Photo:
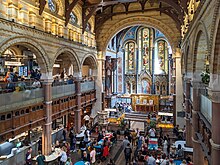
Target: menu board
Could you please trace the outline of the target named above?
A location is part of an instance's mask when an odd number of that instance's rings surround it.
[[[28,67],[26,66],[20,66],[19,69],[19,76],[23,76],[27,77],[28,75]]]

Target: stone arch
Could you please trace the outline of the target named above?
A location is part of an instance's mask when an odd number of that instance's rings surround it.
[[[74,72],[75,72],[79,73],[81,68],[80,65],[80,63],[76,53],[72,48],[66,47],[62,47],[58,49],[56,54],[53,60],[53,65],[55,64],[55,60],[56,60],[58,56],[64,54],[64,53],[68,55],[69,58],[70,56],[70,60],[73,66],[73,68]]]
[[[196,28],[197,29],[195,34],[196,34],[194,38],[193,55],[193,64],[192,69],[194,76],[194,78],[198,79],[202,79],[200,77],[201,72],[204,71],[205,63],[205,61],[208,55],[208,46],[207,46],[209,43],[208,34],[206,29],[203,23],[201,21]]]
[[[92,69],[97,69],[98,63],[97,65],[97,60],[94,54],[89,53],[85,55],[81,62],[81,66],[80,64],[81,68],[82,68],[82,67],[84,63],[84,62],[89,63]]]
[[[45,50],[44,49],[38,42],[31,38],[26,36],[15,36],[17,37],[13,37],[5,39],[4,41],[0,43],[0,55],[4,53],[6,50],[12,46],[17,45],[21,45],[26,47],[32,50],[35,55],[36,55],[38,63],[41,68],[41,72],[44,73],[50,72],[52,68],[50,63],[50,59],[49,59]]]
[[[220,59],[218,58],[219,54],[217,47],[219,47],[218,45],[220,41],[219,39],[220,27],[220,12],[219,14],[220,6],[220,1],[217,1],[215,5],[216,5],[216,9],[215,7],[213,18],[211,30],[210,39],[209,49],[208,52],[211,57],[210,58],[210,73],[214,74],[218,74],[220,73],[219,62]]]
[[[119,31],[126,28],[127,27],[137,25],[142,25],[156,28],[157,29],[163,33],[166,37],[170,44],[170,45],[172,48],[173,53],[175,52],[175,48],[178,44],[178,37],[176,37],[173,29],[169,27],[164,23],[154,18],[148,17],[141,15],[135,15],[137,16],[132,16],[128,18],[123,18],[119,21],[111,26],[106,33],[102,37],[101,35],[96,38],[99,38],[103,41],[99,43],[99,45],[98,49],[102,51],[105,51],[109,42],[114,35]]]
[[[220,19],[218,22],[218,26],[216,36],[215,42],[214,53],[214,60],[212,66],[213,64],[212,68],[213,67],[212,73],[215,74],[219,74],[220,70],[220,57],[219,59],[220,53]]]

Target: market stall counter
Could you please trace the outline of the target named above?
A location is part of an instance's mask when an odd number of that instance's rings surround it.
[[[45,162],[44,160],[45,164],[46,165],[58,165],[59,164],[59,160],[58,159],[61,155],[61,149],[59,148],[55,148],[55,151],[51,154],[47,156],[45,156]],[[33,158],[33,164],[36,164],[37,165],[37,162],[36,161],[38,156],[37,156]]]

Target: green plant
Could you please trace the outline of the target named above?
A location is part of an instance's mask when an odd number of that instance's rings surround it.
[[[202,82],[205,84],[209,84],[210,79],[210,75],[208,71],[204,71],[206,72],[202,72],[201,76],[202,78]]]

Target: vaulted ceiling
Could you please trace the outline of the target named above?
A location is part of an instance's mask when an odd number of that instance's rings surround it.
[[[73,9],[76,5],[78,3],[80,3],[83,7],[82,15],[83,21],[82,20],[83,32],[84,32],[87,23],[93,14],[94,15],[96,16],[96,29],[97,29],[106,21],[116,15],[134,13],[152,11],[158,11],[162,14],[163,13],[167,15],[174,20],[178,29],[180,30],[180,27],[183,23],[183,18],[184,14],[187,10],[188,0],[65,0],[65,10],[66,26],[68,23],[70,18],[70,14]],[[47,2],[47,0],[39,0],[40,6],[39,14],[40,13],[41,15]],[[122,6],[124,7],[119,11],[115,10],[119,6],[123,5]],[[139,6],[137,7],[132,7],[130,6]]]

